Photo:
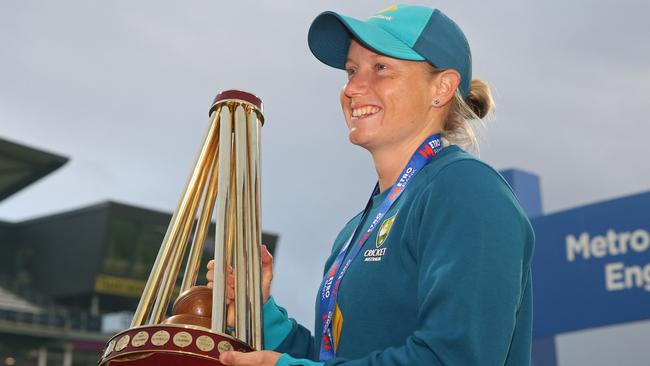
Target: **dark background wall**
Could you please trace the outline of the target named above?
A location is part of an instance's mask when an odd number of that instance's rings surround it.
[[[32,250],[31,256],[25,264],[33,276],[30,281],[34,288],[47,296],[63,300],[67,297],[90,293],[93,288],[98,264],[102,254],[103,244],[105,239],[109,204],[105,203],[80,210],[33,220],[18,224],[15,229],[15,237],[20,248]]]

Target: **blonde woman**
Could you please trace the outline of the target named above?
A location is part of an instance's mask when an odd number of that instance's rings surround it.
[[[470,48],[461,29],[439,10],[421,6],[393,5],[362,21],[329,11],[316,17],[307,37],[312,54],[327,65],[347,71],[347,82],[339,97],[351,141],[371,153],[379,180],[365,208],[346,224],[334,242],[331,256],[325,263],[322,282],[316,297],[314,334],[296,322],[271,298],[272,259],[267,251],[264,256],[264,313],[265,351],[248,353],[226,352],[220,358],[225,365],[529,365],[532,324],[531,261],[534,238],[532,228],[510,187],[494,169],[465,151],[478,148],[468,120],[484,118],[493,106],[488,86],[478,80],[472,80]]]

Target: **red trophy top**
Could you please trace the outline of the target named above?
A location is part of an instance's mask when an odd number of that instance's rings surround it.
[[[254,105],[261,111],[262,111],[263,104],[260,98],[251,93],[239,90],[227,90],[219,92],[214,100],[213,105],[220,101],[228,99],[239,99],[245,101]]]

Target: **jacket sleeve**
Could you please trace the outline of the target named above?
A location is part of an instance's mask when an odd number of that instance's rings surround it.
[[[270,296],[268,300],[263,307],[263,315],[264,345],[264,349],[269,350],[275,350],[286,338],[292,329],[292,323],[289,319],[286,310],[276,304],[273,296]]]
[[[271,350],[282,353],[288,353],[296,357],[311,358],[314,354],[314,339],[309,330],[299,324],[293,319],[288,317],[286,310],[275,303],[273,297],[270,297],[263,309],[264,315],[264,349]]]
[[[305,350],[312,352],[310,342],[313,343],[313,338],[309,332],[304,327],[300,326],[292,319],[288,318],[286,310],[276,304],[272,296],[268,300],[264,305],[264,348],[267,350],[274,350],[282,353],[281,345],[285,344],[282,348],[288,349],[290,352],[293,347],[292,355]],[[306,359],[296,359],[285,352],[275,365],[278,366],[291,366],[295,365],[314,366],[319,366],[324,364]]]
[[[365,366],[438,365],[505,365],[512,342],[521,302],[530,303],[530,258],[532,254],[533,233],[530,225],[505,181],[492,169],[480,162],[472,160],[463,160],[444,167],[422,193],[413,212],[421,217],[408,229],[416,233],[414,243],[404,243],[417,256],[418,272],[417,298],[418,304],[417,329],[406,338],[403,345],[376,351],[360,359],[350,360],[339,358],[327,361],[325,365]],[[529,309],[520,316],[531,316]]]

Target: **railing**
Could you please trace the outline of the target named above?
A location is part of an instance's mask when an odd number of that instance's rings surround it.
[[[11,281],[5,276],[0,276],[0,286],[5,290],[39,308],[41,311],[27,311],[15,309],[0,309],[0,321],[29,326],[39,326],[64,330],[73,330],[93,332],[101,332],[101,316],[93,316],[87,312],[67,308],[54,303],[43,296],[30,290],[24,286],[18,286],[15,281]]]
[[[58,306],[42,294],[38,292],[34,291],[27,286],[23,285],[14,279],[6,275],[0,275],[0,287],[29,302],[37,306],[44,308]]]
[[[71,311],[61,312],[59,311],[45,310],[40,313],[30,313],[11,310],[0,309],[0,320],[18,325],[33,326],[39,326],[64,330],[73,330],[91,332],[101,332],[101,316],[92,316],[85,312]]]

